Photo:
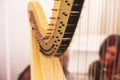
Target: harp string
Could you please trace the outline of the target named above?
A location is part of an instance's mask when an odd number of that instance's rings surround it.
[[[80,38],[78,42],[78,43],[77,47],[78,45],[77,57],[77,63],[76,61],[77,65],[76,78],[74,79],[78,80],[79,76],[79,62],[80,56],[79,58],[80,54],[80,50],[79,52],[80,46],[79,47],[80,42]],[[78,30],[79,28],[78,32],[79,37],[80,35],[80,26],[78,26],[79,27]]]
[[[86,24],[87,28],[86,31],[87,29],[86,33],[87,31],[86,36],[86,40],[87,38],[86,43],[85,47],[86,45],[85,49],[86,47],[85,56],[85,70],[86,70],[87,66],[87,62],[88,50],[88,45],[89,47],[88,42],[90,38],[89,36],[91,35],[89,35],[90,31],[89,33],[90,25],[90,17],[91,13],[90,9],[91,7],[90,0],[88,0],[87,4],[88,2],[87,6],[88,10],[87,17],[87,26]],[[87,79],[85,73],[84,76],[84,80],[86,80]],[[86,72],[86,71],[85,71],[85,72]]]

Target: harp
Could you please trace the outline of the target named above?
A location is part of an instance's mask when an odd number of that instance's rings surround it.
[[[58,59],[56,56],[60,56],[61,55],[65,52],[71,41],[77,25],[84,1],[85,0],[54,0],[54,6],[53,13],[52,15],[50,24],[47,23],[46,17],[39,2],[35,1],[30,1],[28,7],[28,12],[29,20],[31,28],[32,42],[32,46],[33,52],[31,56],[31,72],[32,80],[66,80],[62,70],[62,68]]]

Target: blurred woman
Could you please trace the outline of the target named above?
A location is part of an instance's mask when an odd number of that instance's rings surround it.
[[[120,73],[120,67],[119,69],[120,61],[119,63],[120,59],[119,60],[120,56],[120,36],[118,35],[111,35],[107,37],[101,45],[100,47],[99,54],[99,60],[95,61],[90,65],[89,70],[89,80],[120,80],[120,79],[118,79],[114,76],[117,75]]]

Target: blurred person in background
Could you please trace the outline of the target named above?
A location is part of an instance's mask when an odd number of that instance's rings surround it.
[[[89,69],[89,80],[120,80],[120,36],[118,35],[113,34],[113,35],[108,36],[103,42],[100,47],[99,54],[99,60],[94,61],[90,66]],[[118,75],[117,77],[115,76]]]

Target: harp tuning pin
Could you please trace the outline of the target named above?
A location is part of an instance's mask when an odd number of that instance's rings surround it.
[[[50,19],[57,19],[54,17],[50,17]]]
[[[50,9],[53,11],[58,11],[58,9]]]

